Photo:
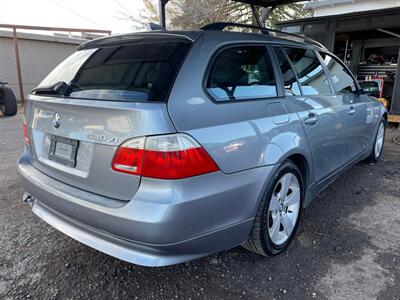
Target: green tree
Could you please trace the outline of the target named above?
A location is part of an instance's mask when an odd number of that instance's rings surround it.
[[[220,21],[235,22],[250,24],[255,24],[252,11],[249,5],[228,0],[172,0],[166,5],[167,27],[175,29],[198,29],[207,24]],[[270,26],[274,26],[277,22],[305,17],[309,16],[309,12],[304,9],[302,4],[288,4],[290,5],[279,6],[273,9],[265,25]],[[159,23],[158,8],[158,0],[144,0],[145,10],[140,15],[140,20],[133,20],[144,24],[151,22]],[[264,9],[258,8],[259,15],[263,15]]]

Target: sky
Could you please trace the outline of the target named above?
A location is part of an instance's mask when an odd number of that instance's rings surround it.
[[[110,30],[114,33],[120,33],[132,31],[134,27],[132,22],[120,19],[121,15],[121,11],[127,11],[132,15],[138,16],[139,12],[145,8],[141,0],[39,0],[0,0],[0,24],[9,24],[28,25],[58,27],[66,27],[92,29],[103,29]]]

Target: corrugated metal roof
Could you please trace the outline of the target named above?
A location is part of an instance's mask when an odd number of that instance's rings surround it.
[[[283,21],[276,24],[278,26],[303,23],[308,23],[318,21],[335,20],[348,19],[352,19],[356,17],[360,17],[371,16],[378,18],[382,15],[384,15],[388,13],[399,14],[400,16],[400,7],[396,7],[392,8],[375,10],[371,10],[341,14],[324,16],[316,17],[305,18],[293,20]],[[395,23],[397,23],[397,20],[394,20]]]
[[[326,6],[331,6],[339,4],[350,3],[358,2],[355,0],[318,0],[320,1],[315,1],[309,2],[305,4],[305,8],[311,9]]]
[[[79,45],[86,41],[85,39],[72,38],[61,36],[49,35],[33,33],[25,32],[18,32],[18,39],[22,39],[48,42],[59,43],[70,44]],[[8,38],[12,39],[13,35],[12,31],[6,31],[0,30],[0,38]]]

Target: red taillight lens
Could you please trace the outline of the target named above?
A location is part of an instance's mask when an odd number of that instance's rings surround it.
[[[217,171],[220,169],[209,155],[197,142],[187,135],[181,134],[156,136],[131,140],[125,143],[118,149],[112,164],[113,170],[126,173],[161,179],[180,179]]]
[[[144,150],[145,137],[142,138],[134,139],[124,143],[118,149],[113,160],[112,165],[113,170],[121,172],[130,174],[141,175],[142,171]]]
[[[23,130],[24,140],[25,144],[29,145],[30,143],[29,137],[27,124],[24,121],[23,126]]]
[[[167,179],[177,179],[190,177],[198,175],[217,171],[218,167],[205,150],[201,148],[194,148],[186,150],[166,152],[154,151],[145,151],[142,176],[154,178]]]

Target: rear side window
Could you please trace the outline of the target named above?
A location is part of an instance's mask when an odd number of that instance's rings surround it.
[[[302,88],[303,95],[331,95],[331,91],[328,79],[322,66],[319,60],[314,51],[308,49],[296,48],[283,48],[293,65],[298,77],[300,84]]]
[[[162,42],[146,42],[78,51],[64,62],[45,78],[36,90],[34,94],[46,94],[48,89],[41,87],[48,87],[61,82],[65,83],[66,88],[62,90],[61,96],[86,99],[128,101],[166,101],[173,82],[191,44],[190,42]]]
[[[357,89],[356,83],[350,73],[344,65],[340,63],[337,59],[330,55],[325,53],[319,53],[323,59],[325,64],[329,70],[330,75],[335,89],[338,94],[346,94],[355,92]]]
[[[301,94],[301,90],[296,75],[291,66],[284,52],[279,48],[275,48],[275,53],[281,70],[284,83],[285,91],[285,95],[288,96],[300,96]]]
[[[265,46],[234,46],[226,49],[220,52],[214,61],[210,71],[206,86],[208,93],[217,101],[226,101],[245,100],[274,97],[278,96],[275,79],[271,64],[267,54],[267,50]]]

